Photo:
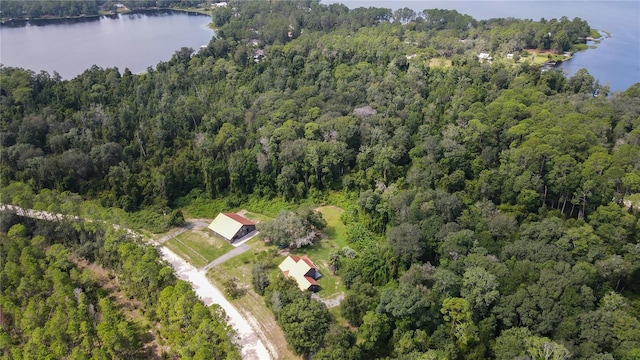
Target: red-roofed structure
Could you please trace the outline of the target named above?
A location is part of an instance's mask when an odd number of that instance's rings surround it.
[[[232,243],[253,232],[256,230],[255,223],[244,217],[235,213],[220,213],[209,226],[208,228],[217,235]]]
[[[321,277],[317,267],[307,256],[301,256],[289,255],[279,266],[280,269],[285,277],[293,278],[297,283],[301,290],[306,290],[315,291],[319,290],[319,285],[316,280]]]
[[[236,213],[223,213],[223,214],[239,223],[243,225],[255,225],[255,223],[244,217]]]

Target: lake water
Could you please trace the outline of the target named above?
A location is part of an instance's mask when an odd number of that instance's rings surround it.
[[[37,21],[19,24],[20,26],[0,26],[0,62],[6,66],[22,67],[36,71],[44,70],[52,74],[55,70],[65,79],[73,78],[95,64],[103,68],[118,67],[121,72],[126,68],[135,73],[143,72],[149,67],[170,59],[174,52],[182,47],[190,47],[196,50],[201,46],[208,44],[215,33],[207,26],[211,19],[209,16],[180,12],[158,11],[119,15],[114,17],[105,17],[67,21]]]
[[[609,32],[611,36],[598,44],[594,44],[596,48],[575,54],[573,59],[564,63],[560,67],[570,76],[581,68],[585,68],[602,84],[608,84],[612,91],[621,91],[640,81],[640,1],[548,1],[544,0],[532,1],[513,0],[505,1],[497,0],[471,1],[393,0],[322,0],[322,4],[342,3],[351,8],[375,6],[389,8],[393,10],[406,7],[410,8],[417,12],[427,9],[451,9],[471,16],[478,20],[502,17],[509,17],[538,20],[542,18],[548,19],[566,16],[570,19],[577,17],[587,20],[592,28]]]
[[[208,16],[175,12],[153,12],[122,15],[112,18],[105,17],[71,22],[35,22],[19,27],[0,26],[0,62],[7,66],[18,66],[36,71],[45,70],[51,73],[55,70],[68,80],[95,64],[101,67],[117,67],[122,71],[126,67],[136,74],[161,61],[169,60],[174,52],[184,46],[196,49],[208,43],[214,32],[206,26],[211,21]],[[576,54],[573,59],[560,65],[569,76],[581,68],[586,68],[602,84],[608,84],[612,91],[622,91],[640,80],[640,1],[518,1],[470,1],[394,0],[322,0],[322,3],[342,2],[351,8],[375,6],[396,9],[406,7],[419,11],[430,8],[453,9],[470,15],[479,20],[498,17],[512,17],[538,20],[542,18],[579,17],[588,21],[593,28],[608,31],[612,35],[592,49]]]

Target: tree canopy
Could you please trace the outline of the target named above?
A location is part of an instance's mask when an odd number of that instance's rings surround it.
[[[320,358],[427,358],[450,359],[517,358],[634,359],[639,353],[640,240],[638,218],[640,178],[640,83],[613,95],[584,69],[567,78],[558,70],[545,70],[526,58],[506,59],[506,54],[533,48],[558,52],[577,47],[591,29],[581,18],[542,20],[495,19],[480,21],[452,10],[427,10],[418,13],[372,8],[349,9],[339,4],[326,5],[311,1],[234,1],[212,12],[218,36],[197,52],[185,47],[143,74],[93,67],[71,80],[14,68],[0,67],[0,174],[2,203],[72,212],[83,199],[156,220],[166,212],[176,224],[183,218],[177,212],[220,198],[231,208],[251,201],[281,201],[293,209],[301,202],[323,204],[339,192],[346,212],[342,216],[348,248],[332,250],[332,265],[347,289],[341,309],[352,328],[337,327],[326,308],[283,278],[270,278],[256,266],[253,286],[261,291],[295,352]],[[238,356],[226,339],[218,311],[202,309],[194,295],[158,264],[155,250],[122,241],[120,236],[79,235],[70,230],[65,242],[82,256],[121,272],[123,290],[151,308],[147,316],[163,325],[160,335],[174,341],[173,355],[184,357]],[[2,228],[22,245],[2,245],[7,259],[2,280],[25,297],[2,312],[39,314],[41,302],[24,300],[40,294],[26,282],[40,283],[48,268],[68,267],[62,248],[42,246],[29,228]],[[260,231],[280,247],[305,245],[307,235],[324,224],[313,212],[284,211]],[[31,351],[27,343],[50,339],[44,322],[23,321],[33,336],[28,339],[9,338],[18,351]],[[117,328],[123,346],[134,346],[137,340],[114,312],[92,339]],[[111,314],[110,303],[95,301],[93,308]],[[480,51],[495,55],[492,63],[477,61]],[[222,348],[197,347],[205,338]],[[45,356],[60,349],[35,347]],[[66,306],[77,305],[76,294]]]

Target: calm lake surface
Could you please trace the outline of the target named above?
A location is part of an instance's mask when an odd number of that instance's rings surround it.
[[[510,17],[535,20],[557,18],[566,16],[570,19],[577,17],[587,20],[592,28],[609,32],[612,36],[597,44],[593,44],[596,48],[575,54],[573,59],[560,65],[568,76],[585,67],[602,84],[608,84],[612,91],[622,91],[640,81],[640,1],[547,1],[543,0],[533,1],[514,0],[506,1],[499,0],[469,1],[451,0],[447,1],[413,0],[322,0],[323,4],[342,3],[350,8],[365,7],[384,7],[394,10],[407,7],[417,12],[433,8],[457,10],[458,12],[470,15],[478,20],[493,18]]]
[[[0,63],[9,66],[23,67],[36,71],[45,70],[52,74],[55,69],[65,79],[72,78],[95,64],[101,67],[118,67],[122,72],[126,67],[136,74],[161,61],[167,61],[175,51],[184,46],[196,49],[208,43],[214,32],[206,26],[211,21],[208,16],[178,12],[146,12],[118,16],[114,18],[105,17],[71,22],[35,22],[19,27],[0,26]],[[470,15],[479,20],[498,17],[511,17],[538,20],[542,18],[579,17],[588,21],[593,28],[608,31],[612,35],[592,49],[576,54],[573,59],[560,65],[568,76],[585,67],[602,84],[608,84],[612,91],[621,91],[640,81],[640,1],[534,1],[512,0],[471,1],[393,0],[321,0],[324,4],[340,2],[351,8],[376,6],[396,9],[406,7],[419,11],[430,8],[453,9]]]
[[[38,21],[23,23],[18,26],[0,26],[0,62],[6,66],[22,67],[36,71],[44,70],[52,74],[55,70],[65,79],[73,78],[94,64],[104,68],[117,67],[121,72],[128,67],[133,74],[143,72],[150,66],[154,67],[161,61],[168,61],[175,51],[183,47],[190,47],[196,50],[202,45],[207,45],[215,32],[207,27],[211,17],[203,15],[168,11],[155,11],[120,15],[113,17],[105,17],[67,21]]]

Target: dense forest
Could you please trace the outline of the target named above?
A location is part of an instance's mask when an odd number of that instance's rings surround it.
[[[0,257],[2,264],[0,271],[0,346],[2,359],[112,359],[133,358],[240,359],[239,351],[233,341],[234,332],[226,323],[224,311],[216,306],[206,308],[187,283],[174,278],[172,268],[162,263],[156,248],[131,239],[127,232],[104,228],[95,224],[66,220],[61,223],[21,218],[7,211],[0,216]],[[99,265],[115,283],[115,291],[123,294],[117,296],[99,284],[94,273],[82,267],[83,260]],[[123,304],[122,298],[131,299]]]
[[[100,9],[107,13],[111,12],[115,13],[119,10],[116,4],[120,4],[131,10],[139,10],[165,8],[183,8],[196,7],[202,4],[200,1],[166,0],[151,1],[129,0],[116,1],[110,0],[76,0],[72,1],[48,0],[3,0],[0,16],[1,20],[13,20],[78,17],[100,15]]]
[[[13,191],[2,193],[2,201],[32,208],[35,193],[74,193],[108,207],[162,214],[198,201],[224,198],[231,208],[254,198],[323,203],[330,193],[340,192],[348,201],[343,218],[350,246],[335,254],[333,266],[349,289],[340,308],[350,327],[339,326],[324,309],[284,278],[266,280],[258,266],[255,281],[297,354],[314,354],[314,359],[400,358],[405,359],[636,359],[640,357],[640,240],[638,217],[640,182],[640,83],[613,95],[584,69],[569,78],[528,59],[532,50],[566,51],[579,49],[591,30],[585,20],[563,18],[537,21],[509,19],[476,20],[457,11],[361,8],[351,10],[340,4],[324,5],[310,1],[234,1],[211,14],[218,35],[203,50],[179,49],[171,59],[135,76],[128,70],[92,68],[66,82],[57,75],[0,67],[0,180]],[[56,266],[42,240],[8,228],[6,258],[19,265],[21,252],[32,253],[40,269]],[[477,61],[480,51],[493,54],[493,62]],[[99,253],[108,243],[84,241]],[[5,348],[28,343],[15,335]],[[8,300],[13,310],[29,299]],[[147,301],[158,306],[164,292]],[[98,255],[78,255],[99,261]]]

